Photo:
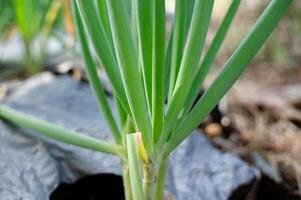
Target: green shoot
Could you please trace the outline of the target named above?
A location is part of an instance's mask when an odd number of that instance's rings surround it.
[[[152,133],[154,142],[157,142],[163,128],[164,106],[164,66],[165,60],[164,56],[165,52],[165,10],[165,2],[161,0],[154,0],[152,5],[153,15],[153,38],[152,36],[153,44],[153,49],[152,54],[153,60],[152,65],[153,63],[152,70],[152,109],[153,135]]]
[[[189,99],[188,97],[185,104],[186,106],[185,108],[187,112],[191,107],[195,98],[196,98],[199,91],[199,88],[201,88],[203,82],[216,56],[222,45],[226,35],[234,18],[236,12],[240,4],[241,0],[233,0],[220,26],[217,31],[215,36],[212,41],[210,46],[204,57],[198,70],[189,93],[191,96]]]
[[[88,136],[84,134],[75,132],[61,127],[34,117],[32,117],[3,105],[0,105],[0,116],[4,119],[11,121],[15,124],[23,127],[31,129],[43,135],[54,139],[60,141],[78,146],[84,148],[93,150],[112,154],[121,155],[121,148],[114,144],[107,143]]]
[[[79,13],[77,9],[75,9],[74,17],[75,19],[78,36],[78,37],[80,41],[83,56],[85,63],[87,73],[91,82],[91,86],[97,99],[99,105],[105,116],[107,122],[116,141],[119,145],[121,142],[121,137],[119,133],[119,130],[112,113],[109,107],[104,90],[104,89],[101,83],[97,74],[96,68],[90,53],[86,40],[84,40],[85,36],[83,25],[80,19]]]
[[[42,70],[42,66],[44,61],[44,51],[45,39],[50,32],[55,21],[59,11],[61,7],[61,1],[50,1],[28,0],[14,0],[13,3],[15,14],[15,20],[23,42],[24,48],[24,57],[25,71],[29,74],[33,74],[38,72]],[[41,40],[40,49],[41,53],[39,55],[35,55],[32,50],[33,46],[33,41],[36,36],[42,36]]]
[[[186,45],[184,51],[183,56],[180,67],[179,72],[173,93],[169,101],[167,110],[166,123],[166,132],[163,134],[168,134],[173,125],[177,118],[184,104],[193,80],[191,77],[195,74],[200,57],[204,46],[208,28],[209,26],[214,1],[210,0],[196,0],[193,14],[189,32],[187,38]]]

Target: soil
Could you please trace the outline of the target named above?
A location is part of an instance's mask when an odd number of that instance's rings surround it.
[[[100,200],[104,199],[125,200],[124,194],[124,190],[121,176],[113,174],[96,174],[94,175],[86,176],[80,179],[73,183],[61,183],[52,193],[49,200]],[[248,184],[243,185],[238,188],[230,195],[229,200],[267,200],[271,199],[276,200],[300,200],[300,197],[296,194],[292,193],[292,191],[280,184],[276,182],[267,176],[264,175],[256,180],[254,180]]]
[[[234,191],[233,192],[230,197],[229,200],[300,200],[300,199],[299,195],[292,193],[292,191],[285,187],[283,185],[276,182],[272,179],[267,176],[264,175],[261,177],[249,184],[241,186]]]
[[[105,199],[110,200],[125,200],[123,184],[121,176],[113,174],[98,174],[94,175],[86,176],[80,179],[73,183],[61,183],[52,193],[49,200],[101,200]]]
[[[276,65],[271,64],[267,66],[258,64],[251,67],[248,71],[234,87],[224,100],[214,110],[210,115],[199,127],[211,140],[216,147],[225,152],[231,152],[239,155],[242,159],[261,170],[262,176],[253,191],[243,198],[241,196],[249,191],[250,185],[242,186],[236,190],[230,200],[243,199],[274,199],[284,200],[289,199],[301,199],[301,166],[300,162],[301,132],[301,111],[300,107],[301,103],[301,79],[300,62],[298,65],[286,68],[272,67]],[[270,78],[264,78],[268,73]]]

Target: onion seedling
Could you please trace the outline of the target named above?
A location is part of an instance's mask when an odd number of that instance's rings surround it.
[[[15,21],[23,43],[24,49],[24,59],[25,69],[26,73],[31,74],[37,73],[42,70],[42,66],[44,59],[44,55],[45,39],[49,34],[56,19],[62,4],[61,0],[13,0],[13,5],[15,16]],[[40,36],[41,38],[39,49],[38,48],[39,53],[32,51],[34,39],[36,36]]]
[[[167,170],[169,155],[204,119],[231,87],[258,52],[283,16],[292,0],[272,0],[253,26],[224,65],[217,77],[197,102],[193,105],[203,81],[207,74],[223,43],[241,0],[233,0],[212,41],[208,50],[204,52],[204,46],[211,18],[214,0],[176,0],[176,5],[172,31],[169,41],[166,40],[166,25],[165,0],[96,0],[88,2],[81,0],[73,0],[73,11],[74,21],[83,59],[90,82],[99,106],[105,117],[115,142],[111,143],[76,133],[22,113],[4,105],[0,105],[0,117],[21,126],[30,128],[40,133],[61,141],[97,151],[109,153],[120,156],[122,161],[124,185],[127,200],[159,200],[163,198],[164,184],[164,178]],[[103,68],[111,85],[114,98],[119,115],[119,121],[114,118],[105,95],[103,86],[97,75],[97,66],[92,55],[94,50],[98,62]]]

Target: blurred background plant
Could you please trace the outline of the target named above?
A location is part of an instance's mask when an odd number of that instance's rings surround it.
[[[12,77],[9,75],[31,74],[42,70],[45,61],[53,52],[47,50],[47,43],[54,37],[58,42],[54,44],[55,48],[61,45],[60,52],[70,48],[73,44],[67,44],[66,39],[66,33],[68,33],[68,40],[73,37],[74,33],[70,11],[70,4],[69,0],[0,0],[0,77]],[[301,8],[301,1],[294,1],[294,5],[289,10],[287,15],[280,25],[270,38],[260,54],[253,63],[268,63],[272,62],[282,66],[290,66],[300,62],[301,46],[300,48],[301,28],[301,12],[299,12]],[[234,20],[235,32],[231,31],[225,42],[224,48],[221,49],[220,55],[215,62],[215,66],[220,66],[231,53],[245,32],[258,16],[263,7],[269,2],[269,0],[243,1],[237,18]],[[224,14],[223,11],[229,5],[229,1],[217,1],[213,15],[212,25],[209,31],[213,33],[217,27],[218,22]],[[167,0],[167,9],[169,13],[166,17],[172,18],[174,7],[174,0]],[[15,38],[21,37],[23,45],[15,49],[8,46],[15,46]],[[209,34],[207,44],[214,34]],[[29,14],[26,14],[25,9],[30,10]],[[59,51],[55,51],[57,56]]]
[[[9,26],[10,26],[14,16],[13,17],[12,1],[1,0],[0,13],[1,14],[0,21],[0,31],[1,33],[5,33],[9,28]]]
[[[22,39],[24,47],[24,59],[25,69],[28,74],[33,74],[41,71],[44,54],[45,39],[49,33],[55,20],[59,10],[60,6],[60,1],[38,0],[14,0],[14,4],[15,18],[17,27]],[[33,48],[33,43],[38,34],[40,37],[40,44],[38,54],[40,55],[34,55]]]
[[[301,36],[301,1],[294,1],[292,6],[289,8],[288,13],[280,24],[268,40],[261,52],[254,61],[254,63],[271,63],[271,62],[275,63],[279,66],[295,65],[297,61],[300,62],[301,46],[300,48]],[[226,57],[230,54],[237,44],[237,42],[241,36],[247,30],[249,26],[258,16],[261,10],[266,6],[269,1],[267,0],[256,0],[252,1],[242,1],[242,8],[238,12],[238,17],[234,20],[235,32],[233,31],[230,33],[226,40],[225,46],[228,46],[222,50],[222,54],[220,58],[226,56]],[[216,20],[219,20],[222,13],[216,10],[215,16]],[[226,1],[217,6],[222,8],[230,3]],[[218,66],[220,66],[218,61]]]
[[[60,38],[61,36],[54,31],[58,30],[62,32],[67,32],[69,36],[73,37],[73,28],[70,10],[70,2],[67,0],[12,0],[14,1],[1,0],[0,15],[1,15],[0,24],[0,39],[4,43],[0,51],[0,78],[2,78],[21,75],[21,76],[28,75],[32,75],[43,70],[48,52],[47,53],[49,39],[54,36],[60,43],[65,44],[64,39]],[[17,44],[11,43],[6,44],[6,41],[13,40],[17,37],[19,40]],[[16,47],[21,48],[20,54],[22,54],[18,59],[18,54],[14,52]],[[6,60],[7,51],[14,51],[7,53],[12,55],[11,60]],[[9,46],[6,50],[4,46]],[[17,57],[15,60],[14,56]]]

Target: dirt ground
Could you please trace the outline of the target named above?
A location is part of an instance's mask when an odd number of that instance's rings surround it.
[[[230,151],[235,153],[248,162],[256,166],[266,175],[287,188],[293,193],[301,196],[301,22],[301,14],[296,11],[301,9],[301,2],[296,1],[289,11],[287,15],[273,34],[265,46],[243,75],[220,104],[217,110],[200,126],[203,130],[212,140],[215,145],[225,151]],[[226,40],[225,46],[222,50],[218,59],[215,63],[217,67],[212,70],[206,81],[206,86],[213,80],[220,68],[229,56],[239,41],[239,36],[243,35],[254,21],[261,11],[264,6],[266,1],[259,3],[254,1],[254,6],[246,1],[242,1],[241,9],[234,21],[236,32],[231,31]],[[214,28],[211,28],[210,33],[214,34]],[[218,24],[218,15],[216,18]]]

